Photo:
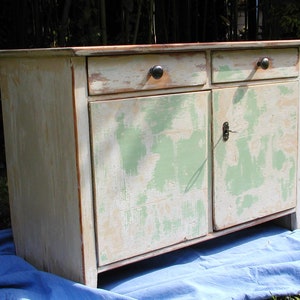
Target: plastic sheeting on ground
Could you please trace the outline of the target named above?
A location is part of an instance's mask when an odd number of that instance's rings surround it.
[[[11,230],[0,230],[0,299],[117,299],[219,299],[268,299],[272,296],[293,295],[300,293],[300,230],[291,231],[277,226],[265,224],[244,230],[193,246],[166,254],[115,270],[100,274],[100,285],[98,289],[93,289],[48,273],[39,271],[19,257],[15,253]]]

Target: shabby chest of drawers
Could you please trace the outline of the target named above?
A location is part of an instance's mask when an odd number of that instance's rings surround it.
[[[17,253],[38,268],[93,286],[97,286],[97,274],[110,269],[196,243],[263,222],[279,219],[293,229],[299,227],[297,192],[298,177],[299,53],[300,41],[262,42],[121,46],[0,51],[1,99],[3,111],[12,225]]]

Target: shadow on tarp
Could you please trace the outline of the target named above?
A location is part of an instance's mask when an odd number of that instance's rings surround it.
[[[0,230],[0,299],[123,299],[219,299],[244,299],[267,299],[274,295],[279,296],[296,294],[300,293],[300,230],[291,231],[271,224],[263,224],[183,249],[149,259],[114,270],[99,274],[99,289],[93,289],[46,272],[39,271],[19,257],[15,255],[15,251],[11,229]]]

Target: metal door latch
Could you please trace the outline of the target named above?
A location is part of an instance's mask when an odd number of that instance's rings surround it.
[[[234,131],[230,130],[229,124],[228,122],[224,122],[223,125],[222,129],[223,131],[223,141],[227,141],[229,139],[229,135],[230,131],[232,133],[236,133],[236,131]]]
[[[223,141],[227,141],[229,138],[229,124],[228,122],[224,122],[223,125]]]

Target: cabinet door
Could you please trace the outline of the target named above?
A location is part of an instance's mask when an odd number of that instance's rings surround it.
[[[90,113],[96,219],[99,262],[99,267],[118,261],[205,235],[208,231],[208,171],[209,125],[208,103],[210,96],[210,92],[200,92],[172,95],[129,99],[90,103]]]
[[[288,82],[286,83],[248,86],[215,90],[213,94],[213,157],[214,173],[213,193],[214,225],[216,230],[221,229],[269,215],[295,207],[296,203],[297,138],[298,92],[298,82]],[[228,122],[230,131],[228,141],[222,139],[224,122]]]

